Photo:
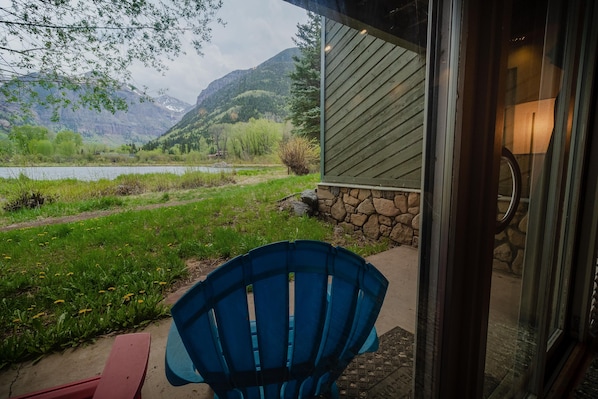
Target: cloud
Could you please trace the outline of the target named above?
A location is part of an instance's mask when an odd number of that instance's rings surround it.
[[[292,40],[297,31],[297,23],[307,22],[307,11],[280,0],[223,0],[223,6],[218,15],[226,22],[226,26],[212,25],[212,41],[203,46],[204,57],[198,56],[188,42],[186,54],[169,63],[169,70],[162,74],[139,67],[133,69],[134,81],[140,86],[147,86],[154,96],[161,89],[167,89],[166,94],[194,104],[197,96],[208,84],[234,70],[254,67],[287,48],[295,46]]]

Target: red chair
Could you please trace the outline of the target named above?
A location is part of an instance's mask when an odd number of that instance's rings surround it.
[[[150,333],[136,333],[117,336],[112,347],[108,360],[101,375],[42,390],[12,398],[13,399],[23,399],[27,398],[44,399],[141,399],[141,391],[145,378],[149,356],[150,346]]]

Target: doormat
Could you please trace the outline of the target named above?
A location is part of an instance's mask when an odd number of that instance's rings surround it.
[[[398,327],[396,327],[379,337],[380,345],[378,351],[357,356],[349,365],[337,381],[340,397],[344,399],[360,399],[364,398],[387,399],[399,399],[412,397],[411,387],[412,383],[413,361],[413,347],[414,335]]]
[[[583,379],[574,391],[572,397],[576,399],[593,399],[598,398],[598,358],[595,358],[586,372]]]

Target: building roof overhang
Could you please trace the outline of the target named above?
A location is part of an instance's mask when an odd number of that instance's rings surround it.
[[[423,53],[426,47],[428,0],[299,0],[283,0],[346,25],[358,30],[366,29],[370,34],[410,50]]]

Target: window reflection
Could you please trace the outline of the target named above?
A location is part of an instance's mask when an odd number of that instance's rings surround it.
[[[558,100],[561,88],[563,43],[559,38],[564,27],[560,23],[565,10],[560,10],[556,1],[531,1],[514,4],[511,26],[511,38],[508,45],[508,67],[506,83],[504,145],[514,153],[522,172],[522,198],[517,214],[505,231],[495,237],[495,245],[486,362],[485,397],[519,397],[530,391],[537,392],[544,384],[543,370],[547,359],[544,315],[550,314],[550,302],[557,303],[556,291],[567,291],[566,282],[556,276],[558,252],[562,250],[558,243],[555,251],[550,243],[560,235],[559,213],[562,208],[563,183],[568,177],[567,161],[569,133],[555,116],[563,111]],[[501,172],[499,192],[509,199],[507,189],[509,178]],[[552,281],[559,288],[551,293],[547,291],[548,281]],[[504,206],[499,197],[499,212]]]

